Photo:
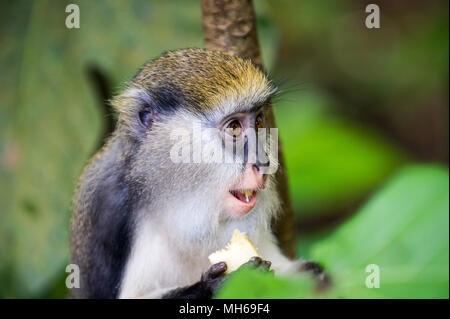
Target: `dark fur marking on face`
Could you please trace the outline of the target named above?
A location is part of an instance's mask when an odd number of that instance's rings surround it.
[[[139,118],[139,122],[143,127],[138,129],[142,135],[143,133],[152,127],[153,122],[161,120],[163,116],[168,116],[174,113],[184,105],[184,97],[180,89],[175,85],[171,83],[167,83],[165,84],[161,84],[158,88],[139,93],[138,98],[140,106],[137,116]]]
[[[184,97],[181,90],[175,84],[171,83],[161,84],[157,89],[151,91],[150,94],[154,99],[155,103],[154,107],[155,107],[157,112],[164,114],[171,114],[178,110],[182,106],[184,105]]]

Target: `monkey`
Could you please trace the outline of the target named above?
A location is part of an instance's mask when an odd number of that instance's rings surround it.
[[[271,228],[271,221],[277,216],[281,206],[273,174],[268,173],[267,167],[278,167],[276,155],[261,144],[265,139],[249,132],[266,128],[267,113],[276,89],[266,73],[249,59],[229,55],[218,51],[191,48],[169,51],[146,63],[119,94],[111,102],[117,113],[116,129],[86,166],[78,183],[74,197],[70,236],[71,260],[80,267],[80,288],[71,290],[74,298],[212,298],[225,277],[226,263],[209,265],[208,255],[225,246],[234,229],[245,232],[263,258],[252,258],[249,263],[282,275],[305,271],[314,275],[322,286],[329,284],[329,278],[318,264],[303,260],[290,260],[281,252]],[[194,138],[185,139],[183,143],[174,138],[174,132],[192,132],[192,127],[197,124],[204,128],[200,142],[206,140],[205,154],[222,155],[232,159],[228,162],[193,160],[194,155],[178,160],[173,150],[176,142],[188,148],[194,144]]]

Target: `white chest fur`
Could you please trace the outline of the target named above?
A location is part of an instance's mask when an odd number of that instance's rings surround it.
[[[130,254],[123,274],[119,296],[123,298],[133,298],[141,296],[159,297],[153,292],[186,286],[197,282],[201,276],[210,266],[208,257],[212,252],[225,247],[235,229],[238,229],[246,234],[259,250],[262,257],[270,258],[274,267],[278,266],[278,259],[284,263],[285,259],[279,252],[270,229],[270,219],[272,215],[267,207],[277,207],[265,204],[264,196],[261,196],[261,202],[244,218],[222,221],[208,217],[211,210],[204,208],[193,209],[195,203],[184,202],[184,207],[174,204],[162,214],[143,212],[135,230]]]

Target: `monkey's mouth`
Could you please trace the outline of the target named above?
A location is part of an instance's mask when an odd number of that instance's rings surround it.
[[[257,195],[257,191],[255,190],[230,190],[230,192],[235,198],[249,206],[253,207],[256,202]]]

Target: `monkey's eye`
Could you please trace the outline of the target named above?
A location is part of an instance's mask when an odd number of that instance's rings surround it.
[[[147,110],[142,110],[144,111],[139,112],[139,118],[142,124],[146,127],[150,127],[152,123],[153,120],[151,111]]]
[[[256,118],[255,123],[255,127],[256,129],[260,129],[264,128],[264,121],[261,115],[258,115]]]
[[[232,137],[236,137],[240,135],[242,131],[242,127],[240,122],[237,120],[232,120],[227,126],[225,130],[227,133],[228,134],[234,136]]]

